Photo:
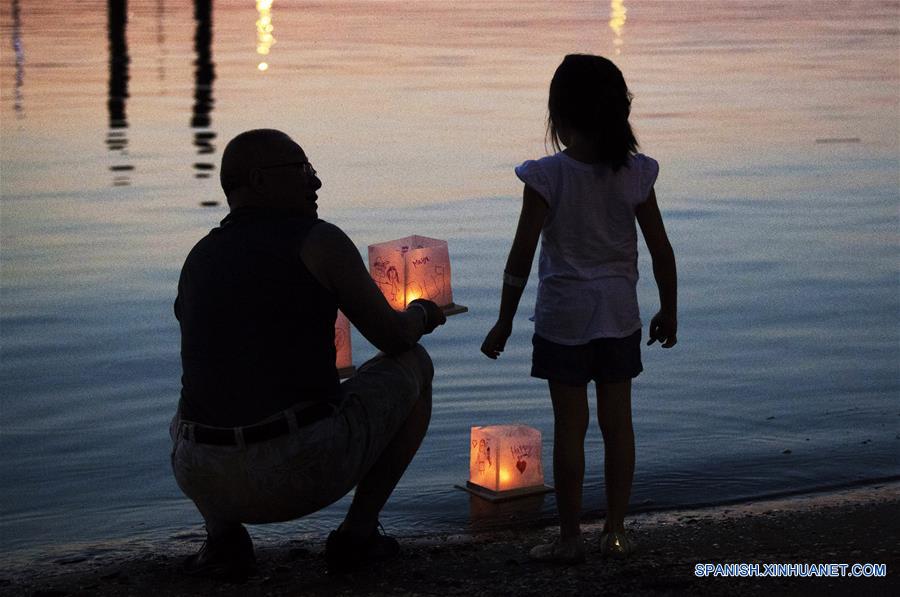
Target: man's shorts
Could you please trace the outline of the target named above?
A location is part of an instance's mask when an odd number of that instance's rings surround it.
[[[398,357],[377,356],[362,365],[355,376],[341,384],[341,399],[334,407],[334,414],[273,439],[243,445],[212,445],[190,441],[190,422],[182,421],[177,413],[170,428],[174,444],[171,460],[176,480],[183,493],[193,500],[204,517],[230,522],[259,523],[291,520],[316,511],[345,496],[369,470],[406,420],[423,391],[430,388],[433,372],[430,359],[424,349],[419,345]]]
[[[531,376],[573,386],[582,386],[593,380],[599,383],[615,383],[629,380],[639,375],[643,369],[641,359],[641,329],[624,338],[601,338],[595,339],[586,344],[571,346],[555,343],[535,334],[532,339],[533,349]]]

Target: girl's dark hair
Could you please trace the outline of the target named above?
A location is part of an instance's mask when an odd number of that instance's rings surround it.
[[[629,156],[637,150],[638,143],[628,121],[632,96],[628,89],[621,71],[609,60],[600,56],[581,54],[571,54],[566,56],[555,72],[550,85],[548,108],[547,133],[554,148],[559,151],[561,147],[559,133],[562,127],[574,129],[594,140],[595,147],[602,161],[608,162],[615,171],[627,163]]]

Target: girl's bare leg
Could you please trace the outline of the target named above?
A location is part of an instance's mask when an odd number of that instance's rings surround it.
[[[549,386],[554,412],[554,442],[553,465],[557,506],[560,519],[561,535],[564,540],[580,536],[580,520],[582,501],[582,490],[584,475],[584,441],[589,419],[586,385],[580,386],[570,386],[550,381]]]
[[[624,519],[630,498],[635,462],[634,436],[631,411],[631,379],[624,382],[597,384],[598,419],[603,437],[605,450],[605,482],[608,510],[603,532],[624,532]]]

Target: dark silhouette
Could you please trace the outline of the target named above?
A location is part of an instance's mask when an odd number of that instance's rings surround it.
[[[378,532],[378,515],[423,439],[430,418],[432,367],[428,353],[415,342],[447,320],[433,301],[415,300],[405,312],[393,311],[370,276],[351,240],[337,227],[318,219],[316,203],[321,182],[301,147],[279,130],[252,130],[235,137],[224,150],[219,177],[231,211],[218,228],[198,242],[187,257],[179,281],[175,312],[181,328],[182,394],[171,428],[173,441],[172,466],[178,485],[194,502],[206,522],[207,543],[184,564],[190,574],[241,579],[255,569],[252,542],[242,523],[263,523],[294,519],[323,508],[357,487],[343,524],[327,538],[326,557],[330,571],[342,571],[398,553],[397,541]],[[340,384],[335,364],[334,329],[338,307],[382,353],[361,366],[355,376]]]
[[[575,54],[565,57],[564,67],[558,68],[552,79],[549,92],[547,133],[555,150],[560,151],[560,129],[566,126],[579,130],[591,138],[592,150],[600,160],[611,165],[614,171],[625,165],[630,155],[637,151],[638,144],[629,121],[632,96],[621,72],[611,61],[597,56]]]
[[[21,21],[20,4],[19,0],[13,0],[11,9],[13,22],[12,33],[12,45],[15,57],[15,63],[16,69],[15,74],[14,109],[19,118],[24,117],[24,106],[22,89],[24,84],[24,63],[25,61],[24,48],[21,36]]]
[[[166,12],[166,4],[165,0],[156,0],[156,44],[157,48],[156,63],[156,77],[159,81],[159,93],[165,93],[166,69],[166,32],[164,20]]]
[[[604,442],[605,476],[608,511],[601,539],[601,553],[614,557],[627,557],[633,547],[623,528],[631,490],[634,467],[634,439],[631,415],[631,380],[643,370],[640,353],[641,326],[637,302],[637,220],[652,258],[661,306],[649,325],[650,344],[658,340],[665,349],[677,343],[676,263],[653,191],[659,165],[650,157],[636,153],[637,143],[628,120],[632,99],[620,70],[610,61],[599,56],[568,55],[559,66],[550,84],[548,130],[555,148],[566,147],[565,151],[517,166],[516,173],[525,184],[522,210],[505,269],[499,317],[480,348],[492,360],[499,356],[512,332],[513,320],[528,277],[539,237],[543,239],[539,264],[540,283],[535,309],[531,376],[547,380],[554,413],[554,477],[561,531],[557,541],[532,548],[529,556],[540,561],[577,562],[586,559],[580,524],[585,459],[584,441],[589,421],[587,385],[595,381],[598,418]]]
[[[160,84],[160,92],[164,89],[162,84],[165,82],[165,60],[166,54],[164,20],[165,8],[165,4],[164,0],[157,0],[156,17],[157,15],[157,32],[156,36],[158,49],[158,60],[157,73]]]
[[[194,0],[194,17],[196,21],[196,29],[194,39],[194,47],[196,55],[194,77],[195,83],[191,127],[194,131],[194,145],[197,149],[198,155],[209,156],[215,152],[213,141],[216,137],[216,133],[209,130],[211,123],[211,114],[214,103],[212,93],[215,76],[214,64],[212,60],[212,0]],[[194,162],[194,174],[196,178],[209,178],[215,167],[214,163],[207,161]]]
[[[108,33],[110,57],[109,62],[110,69],[108,98],[109,128],[106,141],[109,150],[127,156],[128,141],[125,131],[128,127],[126,112],[126,103],[128,96],[129,68],[130,60],[126,38],[127,16],[127,0],[108,0]],[[126,186],[130,184],[130,177],[126,174],[135,168],[129,164],[120,164],[109,167],[114,174],[113,186]]]

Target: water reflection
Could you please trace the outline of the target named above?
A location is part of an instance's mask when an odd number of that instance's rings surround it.
[[[164,25],[165,5],[164,0],[157,0],[156,16],[157,18],[157,29],[156,36],[158,57],[157,55],[157,74],[160,85],[160,92],[165,92],[162,84],[165,80],[165,74],[166,42]]]
[[[108,0],[108,32],[110,57],[109,62],[110,70],[108,100],[109,126],[106,143],[109,150],[123,156],[127,156],[128,140],[124,129],[128,127],[126,112],[126,101],[128,97],[129,66],[130,60],[126,37],[127,15],[127,0]],[[129,172],[135,168],[129,164],[115,164],[109,167],[114,174],[113,186],[126,186],[130,184]]]
[[[492,502],[474,495],[469,495],[469,519],[470,527],[474,530],[487,530],[507,526],[513,526],[536,521],[543,518],[545,494],[541,493],[498,502]]]
[[[24,117],[23,98],[22,88],[24,83],[24,48],[21,37],[21,23],[20,4],[18,0],[12,0],[12,7],[11,9],[13,22],[12,33],[12,45],[15,57],[15,65],[16,69],[15,74],[14,108],[18,117]]]
[[[627,19],[627,10],[624,4],[624,0],[611,0],[609,26],[614,31],[614,36],[613,43],[615,48],[614,55],[620,55],[622,46],[624,42],[623,35],[624,26]]]
[[[195,11],[196,29],[194,39],[194,47],[196,53],[194,99],[191,122],[191,127],[194,131],[193,143],[199,156],[209,156],[215,152],[214,140],[217,134],[210,130],[212,112],[214,101],[212,94],[215,76],[214,65],[212,61],[212,0],[195,0]],[[199,178],[209,178],[216,165],[208,158],[194,163],[194,177]]]
[[[277,43],[272,33],[274,29],[272,22],[271,9],[273,4],[273,0],[257,0],[256,7],[259,14],[256,22],[257,38],[257,42],[256,51],[262,58],[258,65],[258,70],[263,71],[268,70],[269,66],[266,58],[270,52],[271,46]]]

